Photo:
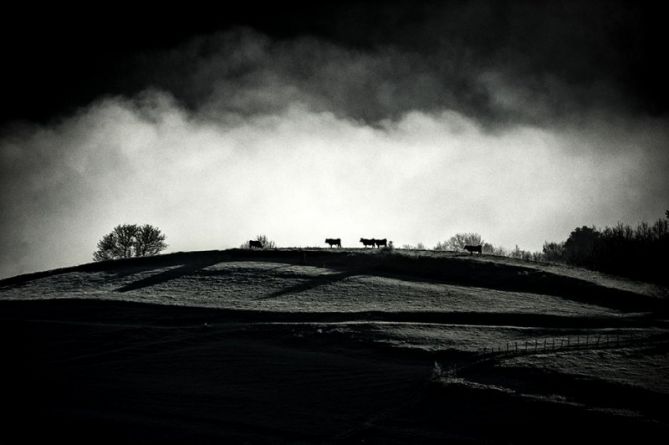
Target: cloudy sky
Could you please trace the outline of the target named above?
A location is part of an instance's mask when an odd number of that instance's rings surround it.
[[[669,206],[668,72],[662,61],[666,33],[659,10],[639,2],[441,2],[339,2],[314,7],[288,2],[270,7],[253,1],[233,9],[215,11],[191,6],[188,10],[132,9],[120,3],[93,12],[62,8],[44,11],[37,18],[32,10],[11,10],[11,24],[1,31],[3,62],[0,126],[0,277],[89,262],[98,240],[119,223],[151,223],[165,231],[170,251],[229,248],[263,233],[282,246],[321,246],[325,237],[341,237],[345,246],[357,246],[359,237],[387,237],[397,245],[423,243],[429,247],[459,232],[477,232],[494,245],[540,251],[544,241],[563,241],[574,227],[658,219]]]

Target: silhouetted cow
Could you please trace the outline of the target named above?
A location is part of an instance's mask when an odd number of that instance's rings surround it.
[[[369,239],[361,238],[360,241],[363,245],[365,247],[369,246],[374,247],[375,245],[375,239]]]
[[[387,245],[387,239],[375,239],[374,241],[376,245],[376,247],[380,247],[382,246],[386,247]]]
[[[473,255],[474,252],[478,252],[479,255],[482,254],[482,246],[480,245],[466,245],[465,244],[464,249],[471,253]]]
[[[333,246],[333,245],[338,247],[341,248],[341,240],[340,238],[336,239],[328,238],[326,240],[325,238],[325,243],[329,244],[330,248],[334,247]]]
[[[254,240],[250,240],[249,243],[249,248],[263,248],[263,245],[261,241]]]

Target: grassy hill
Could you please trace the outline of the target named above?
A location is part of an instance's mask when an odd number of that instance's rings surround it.
[[[560,442],[583,439],[612,441],[638,440],[669,432],[669,375],[667,315],[668,294],[664,288],[572,268],[487,256],[480,257],[446,252],[321,249],[236,250],[189,252],[88,264],[0,280],[1,347],[4,352],[3,388],[14,408],[11,428],[3,432],[8,442],[60,438],[72,441],[303,443],[324,442],[435,443],[452,442]]]

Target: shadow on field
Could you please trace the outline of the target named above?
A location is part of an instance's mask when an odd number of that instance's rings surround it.
[[[318,347],[298,341],[293,328],[225,325],[171,328],[131,324],[122,325],[92,322],[98,315],[96,311],[80,310],[81,323],[32,321],[33,314],[23,311],[0,325],[0,348],[3,360],[0,383],[4,402],[12,409],[5,428],[0,429],[0,443],[27,443],[61,439],[76,443],[321,443],[343,431],[351,429],[390,406],[402,407],[410,395],[420,390],[430,373],[430,362],[378,353],[374,350],[323,337]],[[117,318],[136,317],[132,306],[129,312],[118,311]],[[167,308],[178,317],[183,308]]]
[[[420,311],[364,311],[342,312],[277,311],[226,309],[107,300],[65,299],[17,301],[16,300],[0,301],[0,323],[10,319],[25,317],[27,313],[31,318],[51,322],[87,322],[117,324],[133,324],[158,327],[183,326],[200,327],[207,323],[249,323],[253,324],[274,323],[305,323],[378,322],[455,324],[491,326],[510,326],[583,329],[588,328],[626,328],[664,326],[662,321],[649,316],[612,317],[572,316],[526,313]]]
[[[485,366],[464,374],[460,383],[431,382],[434,359],[446,364],[467,358],[446,350],[441,357],[430,351],[395,348],[382,341],[363,341],[337,329],[316,329],[317,325],[260,323],[264,321],[298,321],[384,317],[412,320],[445,317],[449,314],[397,313],[324,314],[270,313],[263,311],[236,311],[100,300],[41,300],[32,301],[0,301],[0,392],[10,411],[0,432],[0,443],[60,442],[75,443],[409,443],[433,444],[450,443],[653,443],[651,439],[668,435],[667,396],[634,387],[545,371]],[[470,322],[473,315],[453,314]],[[329,279],[343,279],[344,271]]]
[[[651,391],[639,386],[558,372],[547,369],[507,366],[494,366],[490,365],[478,368],[466,373],[466,378],[482,384],[512,389],[514,393],[546,398],[555,398],[564,402],[578,404],[594,408],[614,410],[630,410],[641,414],[646,418],[666,423],[669,422],[669,414],[665,408],[669,403],[669,395]]]
[[[258,300],[264,300],[276,298],[290,294],[295,294],[338,282],[350,277],[360,275],[362,270],[356,271],[347,271],[333,274],[316,276],[311,278],[305,282],[282,289],[264,297],[258,298]]]
[[[191,274],[199,270],[218,263],[218,260],[211,260],[213,261],[190,263],[177,268],[168,270],[128,284],[115,290],[122,293],[152,286],[159,284],[187,275]]]
[[[596,410],[567,403],[531,398],[511,392],[473,386],[465,383],[444,385],[435,383],[422,393],[420,399],[397,414],[381,418],[367,424],[367,428],[353,432],[334,443],[413,443],[502,444],[511,443],[534,444],[597,443],[613,444],[622,443],[653,443],[669,431],[667,425],[643,418]]]
[[[141,273],[152,271],[161,268],[156,265],[145,265],[141,266],[130,267],[126,269],[117,271],[113,277],[116,280],[120,280]]]

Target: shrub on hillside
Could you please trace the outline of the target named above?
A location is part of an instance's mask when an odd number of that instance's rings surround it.
[[[533,252],[520,249],[518,245],[516,245],[514,250],[506,255],[512,258],[520,259],[526,261],[539,261],[543,260],[542,254],[538,252]]]
[[[453,251],[464,250],[465,245],[484,245],[481,235],[477,233],[458,233],[450,238],[449,240],[443,242],[439,242],[434,248],[434,250],[446,250]]]
[[[559,262],[563,262],[566,258],[565,247],[565,243],[563,242],[558,243],[554,242],[545,242],[542,250],[543,254],[543,259],[547,261]]]
[[[415,245],[407,244],[402,245],[401,248],[401,249],[412,250],[425,250],[425,247],[423,243],[420,242]]]
[[[276,243],[273,241],[268,239],[266,235],[262,234],[261,235],[257,235],[255,241],[259,241],[262,245],[264,249],[271,249],[276,248]],[[250,245],[249,241],[247,241],[241,245],[240,248],[245,249],[249,249]]]

